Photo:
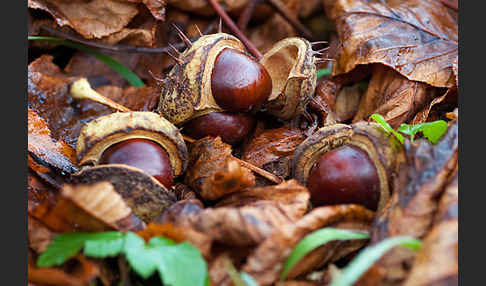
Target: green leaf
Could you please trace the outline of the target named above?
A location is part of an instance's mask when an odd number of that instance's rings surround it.
[[[417,251],[421,245],[421,241],[412,237],[404,236],[398,236],[386,239],[374,245],[368,247],[361,251],[342,271],[339,276],[332,280],[331,286],[351,286],[382,256],[388,251],[394,247],[400,245]]]
[[[308,235],[304,238],[296,245],[287,259],[284,265],[281,275],[281,282],[285,279],[289,271],[307,254],[318,247],[327,243],[334,240],[341,240],[364,239],[369,238],[369,234],[365,233],[357,232],[347,230],[332,228],[324,228],[319,230],[315,231]]]
[[[158,263],[158,270],[164,285],[183,286],[195,286],[199,285],[202,286],[206,285],[207,278],[208,274],[207,269],[207,265],[199,250],[189,243],[185,242],[179,244],[170,246],[156,247],[159,252]]]
[[[48,267],[56,265],[60,265],[70,258],[77,254],[85,245],[86,241],[91,240],[97,241],[106,239],[110,240],[119,235],[118,232],[91,233],[79,232],[74,233],[66,233],[57,235],[44,252],[39,257],[37,261],[37,266],[42,267]]]
[[[321,69],[317,70],[316,74],[317,78],[319,78],[326,75],[331,74],[332,70],[333,69],[327,68],[323,69]]]
[[[157,269],[158,260],[159,256],[159,250],[156,248],[146,247],[145,242],[142,237],[130,232],[125,235],[124,251],[127,261],[136,273],[145,279],[149,278]]]
[[[115,256],[121,253],[123,249],[124,241],[124,234],[120,232],[106,232],[102,237],[100,236],[93,235],[90,239],[85,242],[84,251],[84,255],[99,258],[104,258],[110,256]]]
[[[405,134],[410,136],[410,140],[413,141],[414,137],[417,132],[422,132],[426,138],[434,144],[436,144],[439,138],[446,132],[447,128],[447,123],[443,120],[438,120],[436,121],[423,123],[414,125],[410,125],[403,123],[401,125],[397,130],[398,131]]]
[[[136,87],[143,87],[144,85],[143,81],[134,73],[127,67],[113,58],[85,46],[85,45],[74,42],[69,40],[65,40],[52,37],[36,36],[28,36],[28,40],[41,40],[53,42],[59,44],[79,50],[91,54],[119,73],[131,84]]]
[[[385,120],[380,114],[373,114],[369,117],[371,118],[381,125],[388,133],[391,133],[403,144],[404,139],[402,135],[394,130]]]
[[[170,239],[162,237],[155,237],[151,238],[148,244],[149,246],[154,247],[168,246],[175,245],[176,243]]]

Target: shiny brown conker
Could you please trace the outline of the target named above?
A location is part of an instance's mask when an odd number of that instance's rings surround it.
[[[323,154],[312,168],[308,176],[307,186],[311,194],[311,201],[315,206],[323,205],[346,204],[360,204],[372,210],[376,210],[377,208],[380,196],[380,187],[379,180],[376,168],[366,152],[356,146],[344,145]]]
[[[212,72],[211,83],[211,88],[213,96],[217,104],[226,111],[231,112],[247,112],[264,103],[270,95],[272,90],[272,81],[270,76],[265,67],[241,51],[234,49],[227,48],[220,52],[215,61]]]
[[[138,168],[146,172],[151,175],[167,188],[171,188],[173,184],[173,172],[171,163],[167,152],[158,144],[148,139],[138,138],[130,139],[114,144],[104,151],[100,159],[100,164],[123,164]]]
[[[190,137],[198,139],[208,136],[216,137],[217,136],[221,137],[222,141],[231,145],[241,142],[255,127],[256,121],[251,114],[239,113],[226,113],[214,112],[192,119],[184,125],[183,132]]]

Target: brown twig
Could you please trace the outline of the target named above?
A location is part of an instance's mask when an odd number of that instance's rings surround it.
[[[283,180],[283,179],[265,170],[255,166],[247,162],[237,158],[235,158],[240,164],[242,166],[247,168],[265,178],[277,184],[281,183]]]
[[[268,1],[277,11],[278,12],[301,34],[309,40],[313,40],[315,38],[314,37],[311,31],[304,26],[299,20],[287,7],[281,0],[265,0]]]
[[[52,35],[57,37],[86,45],[92,47],[113,52],[122,53],[134,53],[157,54],[164,53],[172,49],[170,46],[159,48],[138,47],[120,44],[114,45],[108,45],[103,43],[91,41],[78,37],[62,31],[59,31],[53,28],[43,25],[39,27]],[[184,50],[186,46],[184,42],[174,43],[173,45],[176,49],[180,50]],[[208,33],[215,28],[215,24],[213,21],[203,32],[204,35]],[[196,36],[198,37],[190,38],[191,42],[195,41],[201,36]]]
[[[216,0],[208,0],[213,7],[217,13],[223,20],[228,27],[241,41],[246,46],[250,53],[258,59],[259,59],[263,56],[262,55],[258,50],[244,34],[224,10]]]
[[[240,30],[245,31],[247,26],[253,15],[255,9],[257,5],[263,1],[264,0],[250,0],[250,1],[238,18],[237,25],[238,26]]]

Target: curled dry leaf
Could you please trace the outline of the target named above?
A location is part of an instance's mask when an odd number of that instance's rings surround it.
[[[131,210],[109,182],[103,182],[91,185],[65,185],[56,196],[54,200],[45,200],[34,206],[29,210],[29,214],[36,218],[44,224],[50,229],[57,232],[84,231],[97,231],[120,230],[125,231],[142,229],[146,225],[138,218],[132,214]]]
[[[33,257],[29,252],[28,263],[28,280],[32,283],[39,283],[39,285],[48,285],[71,286],[78,286],[87,285],[100,275],[100,269],[93,261],[89,260],[80,254],[71,259],[69,263],[62,267],[47,267],[37,268]]]
[[[127,25],[138,12],[138,10],[135,3],[129,3],[125,1],[104,0],[80,1],[45,0],[29,0],[28,3],[29,8],[40,9],[46,11],[52,15],[60,26],[68,26],[72,28],[84,37],[88,39],[99,38],[109,35],[119,31]]]
[[[394,181],[394,193],[387,205],[377,217],[373,223],[371,239],[373,244],[386,238],[401,235],[407,235],[422,239],[429,231],[433,224],[434,216],[438,209],[438,199],[443,192],[448,180],[457,171],[458,141],[458,128],[457,123],[451,126],[437,145],[433,145],[424,139],[411,143],[405,140],[405,148],[408,162],[401,167],[397,177]],[[376,275],[381,275],[381,277],[373,277],[374,281],[379,281],[388,285],[399,285],[405,279],[416,252],[403,248],[398,248],[390,251],[374,265]]]
[[[429,85],[419,82],[409,80],[398,73],[387,67],[382,65],[374,65],[371,79],[369,85],[365,94],[361,100],[356,114],[353,119],[354,122],[365,120],[372,114],[377,113],[383,115],[384,119],[394,128],[398,128],[401,123],[408,122],[413,119],[414,115],[432,101],[432,99],[438,95],[438,89],[434,88]]]
[[[436,223],[430,232],[424,237],[422,246],[416,257],[412,268],[409,275],[403,285],[408,286],[443,285],[458,285],[458,181],[457,174],[451,183],[447,187],[439,202],[439,209],[435,218]]]
[[[51,132],[45,120],[39,116],[36,112],[29,108],[28,109],[28,157],[29,167],[39,175],[54,185],[59,185],[63,179],[60,175],[67,175],[76,172],[77,168],[75,164],[75,156],[74,149],[63,141],[52,138]]]
[[[358,65],[381,63],[394,69],[409,80],[423,82],[436,87],[451,87],[455,85],[455,78],[452,65],[458,54],[458,25],[456,21],[439,1],[432,0],[382,1],[372,2],[357,0],[350,1],[342,0],[324,0],[327,15],[335,22],[341,44],[337,54],[336,63],[333,67],[333,75],[350,72]]]
[[[249,169],[242,167],[232,154],[231,146],[222,142],[220,137],[213,138],[211,137],[206,137],[190,145],[189,166],[185,176],[185,183],[195,190],[204,200],[215,200],[227,194],[239,191],[255,184],[255,177]]]
[[[144,4],[150,12],[154,18],[158,20],[163,21],[165,20],[166,8],[166,0],[126,0],[129,2],[140,3],[140,2]]]
[[[197,200],[179,201],[167,209],[157,221],[161,223],[170,222],[182,226],[190,226],[196,230],[212,237],[215,241],[224,245],[239,246],[250,246],[259,244],[264,240],[276,229],[286,224],[291,224],[298,220],[306,211],[309,198],[308,190],[294,180],[289,180],[278,185],[254,188],[250,188],[243,192],[233,193],[213,208],[202,209]]]
[[[291,158],[296,147],[305,139],[305,135],[300,129],[287,127],[282,127],[275,129],[269,129],[264,131],[249,142],[244,148],[242,159],[247,162],[283,178],[288,178],[290,175],[290,164]]]
[[[285,261],[290,254],[295,245],[308,234],[323,227],[331,227],[347,229],[367,232],[374,217],[374,212],[357,205],[339,205],[335,206],[326,206],[315,209],[294,223],[283,225],[258,246],[254,252],[249,256],[246,263],[241,269],[250,275],[261,285],[269,285],[275,282],[279,279]],[[327,263],[333,262],[358,249],[364,245],[366,241],[360,240],[355,241],[334,241],[326,244],[314,250],[308,254],[298,263],[292,268],[287,277],[291,279],[303,274],[311,271]]]

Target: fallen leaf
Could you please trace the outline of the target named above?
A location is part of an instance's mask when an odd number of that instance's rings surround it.
[[[340,205],[336,206],[326,206],[315,209],[297,221],[287,225],[283,225],[258,246],[254,252],[247,258],[247,262],[241,269],[250,275],[261,285],[270,285],[279,279],[285,261],[290,254],[295,245],[308,234],[323,227],[330,227],[347,229],[367,232],[374,216],[373,212],[357,205]],[[299,261],[289,273],[287,277],[291,279],[320,267],[327,263],[335,261],[350,253],[355,251],[364,245],[366,241],[332,241],[312,251]]]
[[[437,222],[429,233],[424,237],[421,249],[417,255],[410,273],[404,283],[403,286],[422,286],[434,284],[437,285],[441,284],[446,285],[458,285],[458,263],[459,259],[458,250],[458,184],[457,175],[454,179],[447,187],[439,202],[439,210],[436,216]]]
[[[49,0],[28,0],[28,8],[41,9],[51,14],[55,19],[59,26],[63,26],[67,25],[75,30],[84,37],[88,39],[101,38],[119,31],[127,25],[138,12],[136,4],[121,1],[107,0],[77,1]]]
[[[213,138],[211,137],[206,137],[191,144],[190,149],[189,162],[184,181],[188,185],[192,188],[205,200],[215,200],[227,194],[239,191],[255,184],[255,177],[251,171],[246,168],[242,167],[232,154],[231,146],[222,142],[220,137]]]
[[[423,83],[409,80],[398,73],[387,67],[380,65],[375,65],[373,68],[372,76],[366,92],[359,103],[359,107],[356,114],[353,119],[354,122],[365,120],[372,114],[376,113],[381,114],[390,125],[394,128],[399,127],[401,123],[408,122],[413,119],[414,115],[428,104],[438,93],[438,89],[432,87]]]
[[[333,65],[333,75],[350,72],[358,65],[380,63],[391,67],[409,80],[423,82],[436,87],[451,87],[455,85],[454,73],[452,65],[458,54],[458,23],[438,0],[412,0],[402,1],[372,2],[357,0],[324,0],[327,15],[335,22],[338,35],[341,44],[336,56],[336,65]]]
[[[196,200],[179,201],[165,210],[157,220],[158,223],[165,223],[169,222],[182,227],[188,226],[213,238],[215,242],[225,245],[239,247],[257,245],[267,238],[274,230],[284,225],[294,223],[302,216],[307,208],[309,197],[309,191],[294,180],[289,180],[278,185],[263,187],[251,188],[242,193],[236,193],[232,194],[222,202],[223,206],[217,206],[203,209],[201,204]],[[240,201],[246,202],[240,206]],[[254,192],[256,198],[251,197]]]
[[[299,129],[295,128],[282,127],[275,129],[267,129],[257,136],[244,146],[242,160],[268,171],[282,178],[288,178],[290,175],[290,164],[291,158],[296,147],[306,138],[303,132]]]

